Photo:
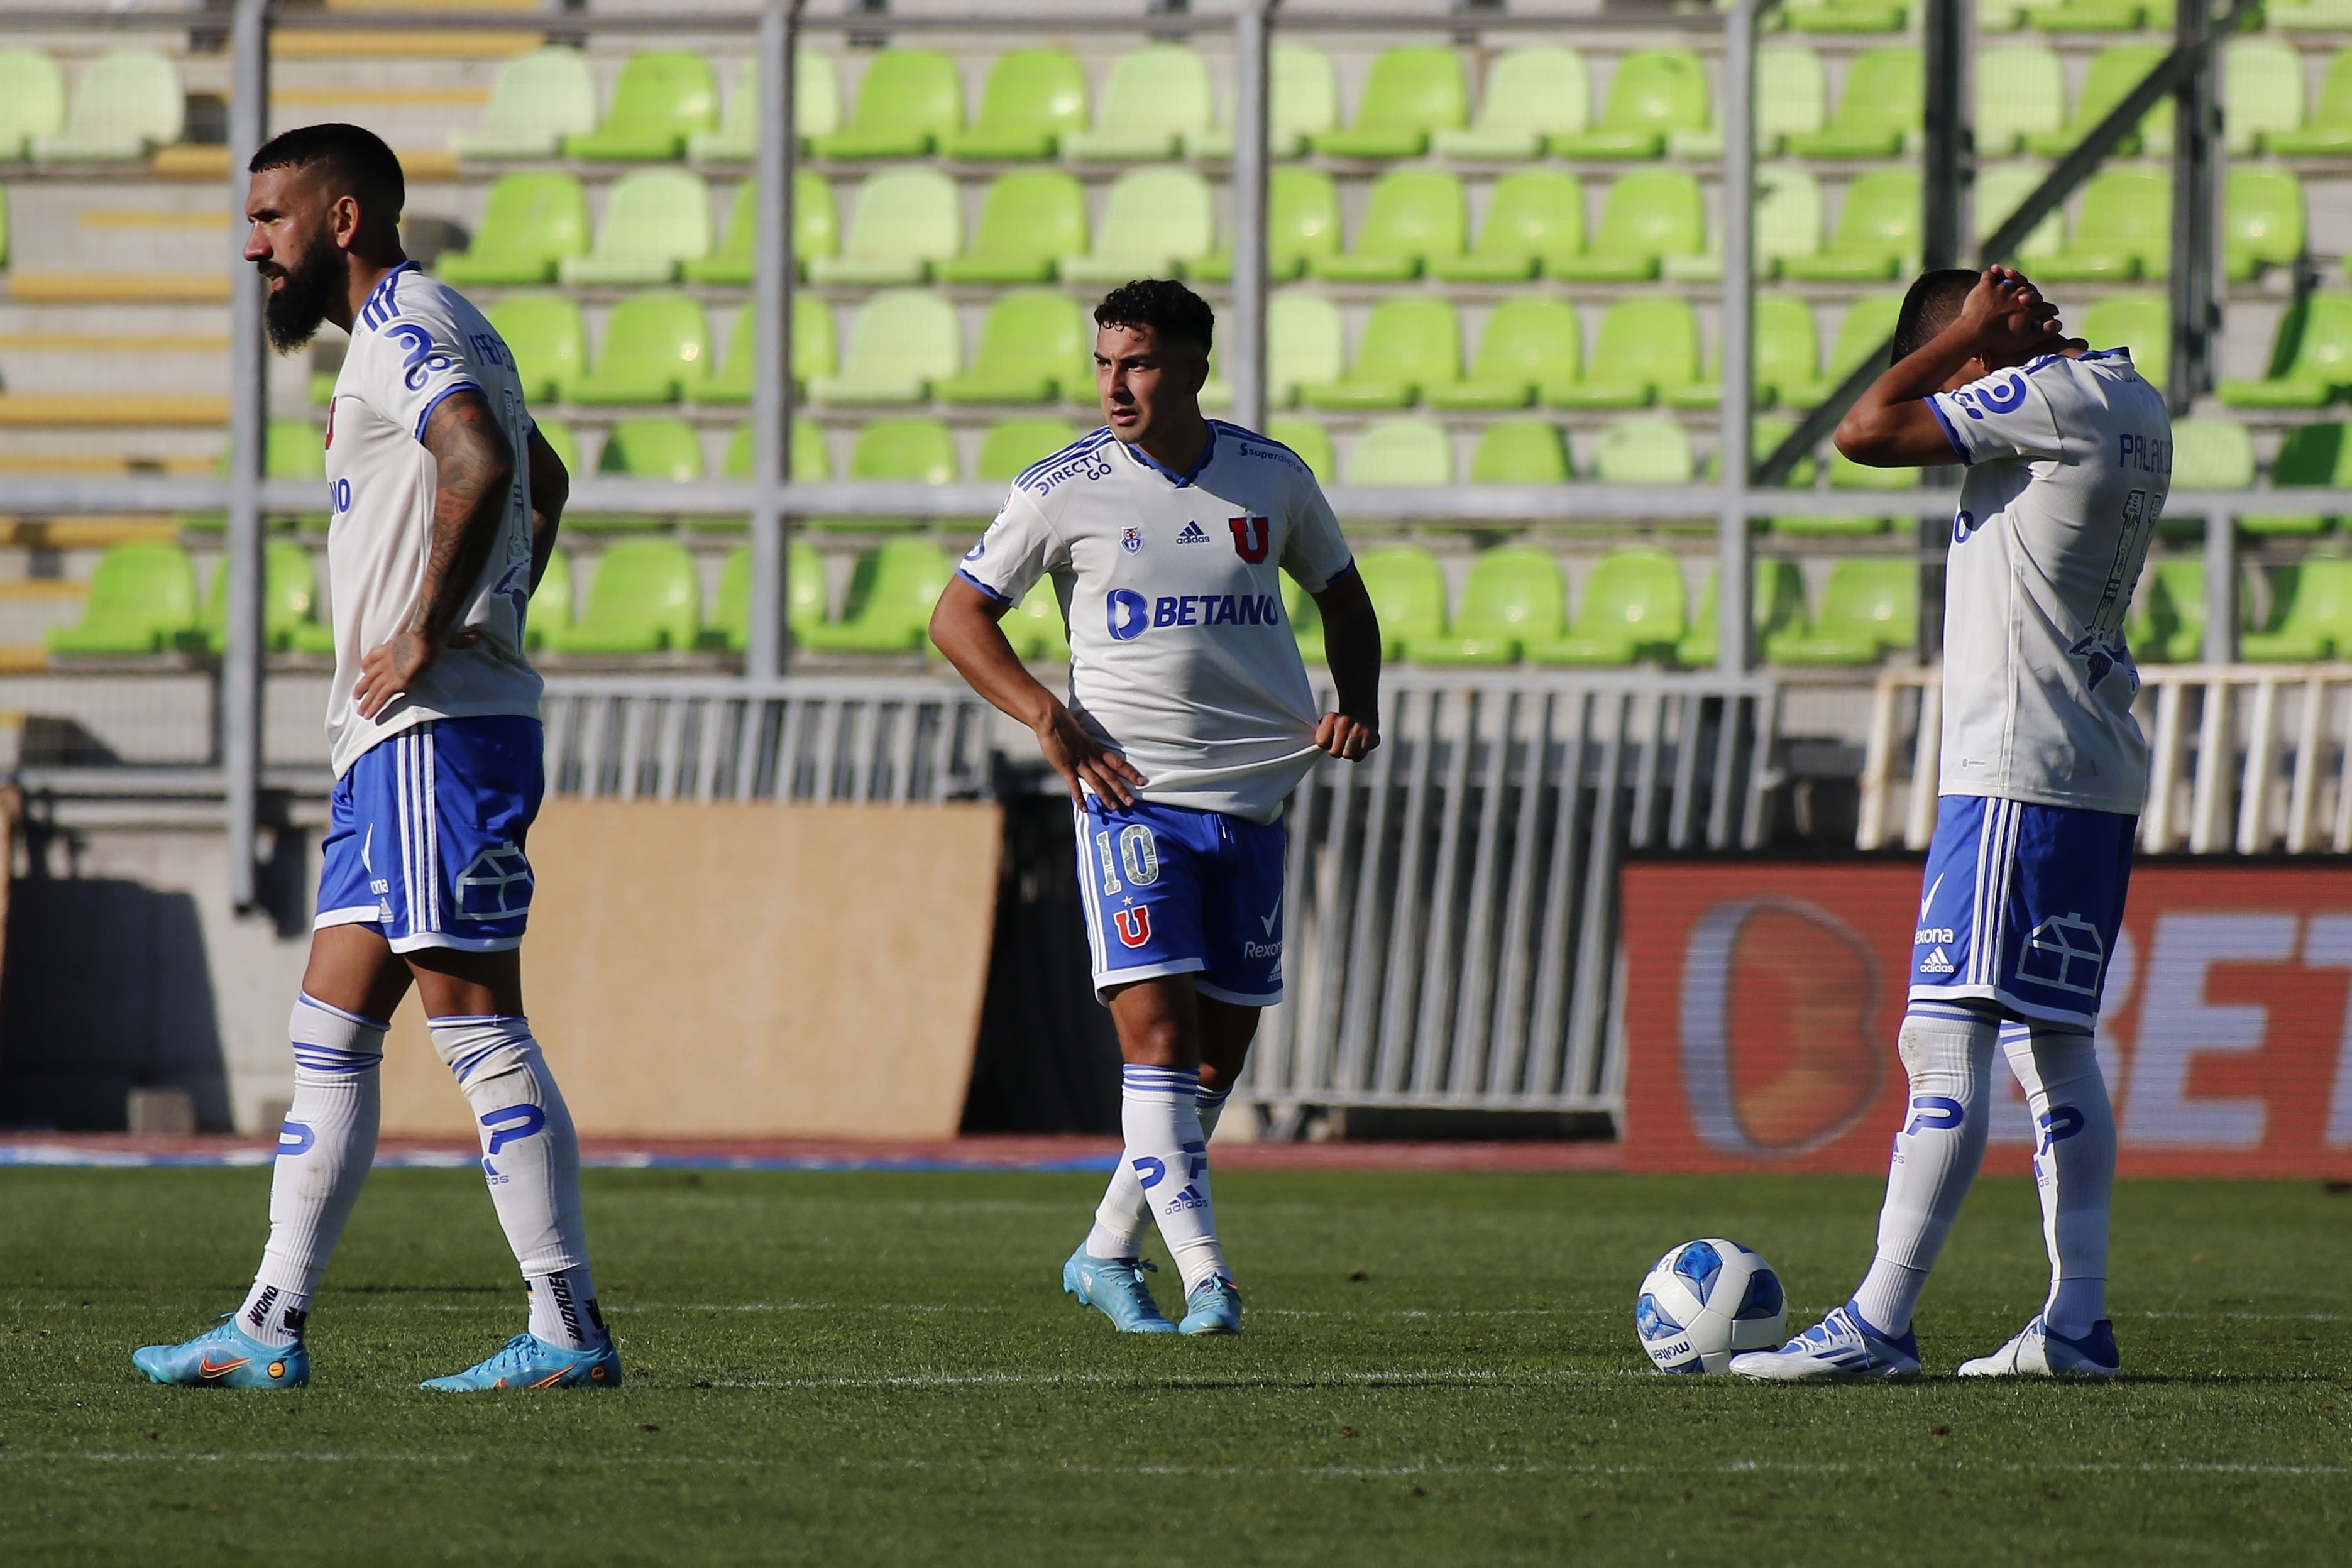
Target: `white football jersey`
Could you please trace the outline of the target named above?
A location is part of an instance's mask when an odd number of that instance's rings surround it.
[[[1941,792],[2135,814],[2143,807],[2147,774],[2147,745],[2130,710],[2139,682],[2122,629],[2156,522],[2166,505],[2172,463],[2171,428],[2165,399],[2136,372],[2126,350],[2067,356],[2052,354],[1927,400],[1968,467],[1947,559]]]
[[[1028,469],[1014,481],[1005,507],[964,559],[959,574],[1000,602],[1018,603],[1041,576],[1051,574],[1069,628],[1072,656],[1070,706],[1082,726],[1127,758],[1147,780],[1137,794],[1154,801],[1270,822],[1318,754],[1313,738],[1319,715],[1282,600],[1281,570],[1316,593],[1353,564],[1336,519],[1307,465],[1284,445],[1232,423],[1210,421],[1210,444],[1189,474],[1174,474],[1102,428]]]
[[[495,330],[465,298],[418,270],[412,261],[384,277],[357,316],[329,411],[326,459],[331,513],[327,551],[336,665],[326,720],[336,776],[373,746],[415,725],[437,718],[512,715],[538,717],[541,683],[521,651],[532,555],[527,437],[533,428],[511,353]],[[360,717],[353,697],[362,656],[409,623],[417,612],[431,548],[438,469],[420,439],[432,411],[451,393],[469,389],[482,392],[514,451],[515,472],[503,521],[458,622],[476,640],[445,649],[408,692],[370,719]]]

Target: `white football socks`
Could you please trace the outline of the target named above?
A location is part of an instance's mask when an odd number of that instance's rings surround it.
[[[1150,1217],[1141,1182],[1131,1166],[1123,1157],[1111,1177],[1098,1207],[1084,1249],[1088,1255],[1101,1259],[1132,1260],[1139,1256],[1139,1239],[1142,1227]],[[1213,1092],[1202,1087],[1196,1092],[1195,1108],[1204,1142],[1213,1136],[1230,1090]]]
[[[289,1027],[295,1063],[293,1101],[282,1125],[272,1175],[269,1236],[254,1285],[234,1320],[239,1329],[266,1345],[291,1344],[301,1337],[313,1295],[373,1164],[380,1124],[381,1065],[387,1024],[331,1007],[303,993],[292,1009]]]
[[[590,1281],[580,1194],[578,1141],[564,1102],[523,1017],[490,1015],[428,1019],[436,1051],[456,1075],[479,1125],[483,1170],[497,1213],[531,1294],[530,1332],[549,1343],[572,1349],[588,1349],[603,1343],[604,1333]]]
[[[2116,1157],[2116,1135],[2112,1109],[2091,1034],[2010,1022],[2000,1030],[2004,1054],[2025,1092],[2036,1134],[2034,1170],[2053,1280],[2042,1316],[2048,1328],[2070,1339],[2082,1339],[2105,1313],[2105,1300],[2110,1205]]]
[[[1998,1030],[1993,1014],[1941,1003],[1915,1003],[1902,1023],[1897,1047],[1909,1076],[1907,1120],[1896,1135],[1873,1264],[1853,1298],[1854,1307],[1871,1327],[1892,1338],[1907,1332],[1920,1291],[1981,1164],[1988,1140],[1991,1059]]]
[[[1123,1068],[1122,1107],[1125,1164],[1136,1173],[1146,1203],[1181,1274],[1186,1296],[1212,1276],[1232,1277],[1216,1238],[1204,1134],[1196,1107],[1198,1070],[1129,1065]]]

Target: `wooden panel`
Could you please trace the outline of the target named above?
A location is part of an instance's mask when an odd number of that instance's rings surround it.
[[[992,805],[895,807],[551,800],[529,841],[538,882],[523,962],[531,1021],[582,1133],[588,1135],[944,1137],[956,1132],[968,1083],[987,972],[1001,838],[1000,810]],[[465,1103],[436,1056],[413,998],[396,1019],[385,1069],[383,1125],[387,1134],[470,1135]]]

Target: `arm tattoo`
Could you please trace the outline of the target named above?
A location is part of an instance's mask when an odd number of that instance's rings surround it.
[[[437,480],[430,551],[415,630],[436,648],[450,632],[488,560],[507,507],[516,458],[485,397],[477,391],[462,391],[442,399],[430,418],[421,441],[436,462]]]

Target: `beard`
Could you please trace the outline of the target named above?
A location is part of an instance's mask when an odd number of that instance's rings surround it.
[[[265,300],[265,327],[269,340],[278,353],[289,353],[309,343],[324,319],[329,304],[345,277],[340,252],[322,227],[290,270],[285,271],[283,286],[267,294]]]

